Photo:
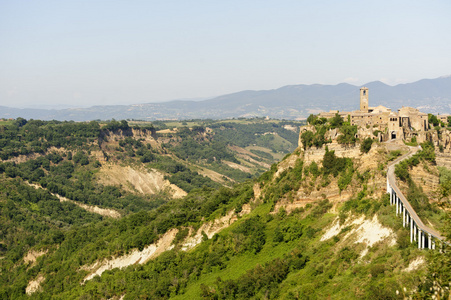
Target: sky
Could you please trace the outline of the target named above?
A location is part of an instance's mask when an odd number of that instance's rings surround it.
[[[267,90],[295,84],[336,84],[345,82],[359,86],[369,82],[379,80],[391,85],[412,82],[425,78],[435,78],[451,74],[451,0],[331,1],[248,0],[206,1],[176,0],[153,1],[126,0],[122,1],[106,0],[38,1],[0,0],[0,106],[54,108],[159,102],[177,99],[202,99],[245,90]]]

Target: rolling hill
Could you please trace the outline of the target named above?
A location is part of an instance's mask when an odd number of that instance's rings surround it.
[[[0,123],[0,298],[7,299],[224,299],[368,299],[429,298],[440,292],[443,299],[449,296],[450,268],[450,252],[420,250],[409,238],[409,229],[404,227],[386,192],[386,164],[408,150],[404,144],[374,142],[366,150],[357,145],[343,145],[332,142],[326,147],[298,147],[264,172],[247,178],[243,171],[229,174],[236,182],[224,179],[230,171],[227,162],[236,167],[260,168],[262,163],[269,163],[280,147],[289,147],[292,134],[284,131],[293,125],[260,120],[232,120],[208,123],[205,127],[190,122],[178,128],[178,122],[156,122],[157,129],[146,124],[130,126],[125,121],[97,122],[61,122],[17,119]],[[450,218],[438,205],[449,205],[450,170],[438,168],[433,144],[428,143],[417,157],[403,167],[409,181],[400,182],[400,187],[426,222],[449,236]],[[223,171],[216,181],[201,172],[204,167]],[[224,145],[224,140],[233,136],[236,144]],[[442,155],[450,155],[448,146],[443,150]]]
[[[266,117],[281,119],[302,119],[313,113],[331,110],[356,110],[358,103],[358,86],[342,83],[335,85],[323,85],[319,84],[307,85],[291,85],[272,90],[252,91],[244,91],[220,96],[212,99],[200,101],[174,101],[158,103],[150,103],[130,105],[117,105],[95,106],[87,108],[77,108],[56,110],[34,109],[22,109],[0,106],[0,117],[7,118],[15,118],[20,117],[47,120],[71,120],[75,121],[121,119],[156,120],[175,119],[179,120],[188,119],[219,119],[249,117]],[[432,79],[425,79],[412,83],[390,86],[378,81],[365,84],[369,89],[370,106],[384,105],[394,110],[404,106],[416,107],[427,113],[434,113],[447,114],[451,113],[451,76]]]

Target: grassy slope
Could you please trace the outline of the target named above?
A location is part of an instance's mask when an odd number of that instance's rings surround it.
[[[404,287],[411,291],[420,282],[419,278],[424,275],[424,270],[415,271],[410,273],[402,272],[408,265],[411,260],[424,253],[416,249],[414,244],[405,250],[401,250],[396,247],[389,247],[384,244],[375,246],[363,260],[354,259],[350,262],[345,262],[336,256],[339,250],[335,245],[334,238],[324,242],[319,241],[322,229],[332,222],[336,215],[330,213],[323,216],[318,220],[303,219],[302,224],[306,226],[310,225],[321,231],[312,238],[303,238],[293,241],[276,245],[271,242],[274,235],[274,229],[282,223],[283,219],[270,222],[267,232],[267,243],[261,252],[256,255],[250,254],[235,257],[230,260],[224,270],[217,270],[201,276],[199,280],[188,287],[184,294],[172,298],[175,299],[193,299],[199,297],[201,284],[213,286],[219,276],[223,280],[238,278],[248,270],[253,268],[258,264],[262,265],[276,258],[280,258],[295,249],[300,249],[304,255],[308,256],[310,260],[305,268],[299,271],[291,272],[279,287],[280,293],[278,297],[289,299],[292,294],[303,300],[307,295],[313,299],[322,299],[330,296],[334,299],[354,299],[363,296],[377,299],[377,286],[385,290],[390,297],[394,297],[395,290]],[[371,270],[383,265],[381,272],[385,278],[370,278]],[[384,211],[392,218],[394,217],[392,212]],[[343,237],[344,233],[338,236]]]
[[[340,233],[337,238],[333,238],[323,242],[318,242],[325,227],[335,219],[337,215],[329,213],[314,213],[317,205],[305,211],[286,216],[282,213],[268,218],[272,203],[266,203],[259,206],[248,216],[244,217],[228,228],[222,231],[219,235],[222,239],[232,235],[234,230],[247,220],[257,215],[264,216],[266,224],[266,243],[258,253],[244,252],[237,253],[228,251],[224,268],[212,267],[201,273],[198,279],[189,281],[186,287],[179,290],[179,295],[173,295],[175,299],[188,299],[199,298],[202,284],[215,289],[218,276],[223,282],[229,279],[237,280],[249,270],[282,257],[296,249],[309,259],[304,269],[290,271],[286,277],[271,295],[281,298],[289,299],[298,297],[303,299],[307,296],[313,299],[320,299],[330,296],[334,299],[367,298],[380,299],[381,295],[385,296],[389,299],[395,297],[397,290],[403,292],[404,286],[409,293],[420,284],[424,273],[424,269],[407,273],[402,271],[408,266],[410,261],[425,252],[417,250],[415,244],[404,246],[391,246],[383,242],[372,247],[363,259],[358,258],[358,254],[362,249],[360,245],[354,246],[351,240],[343,245],[338,243],[347,232]],[[386,200],[372,200],[376,201],[369,208],[365,206],[368,217],[376,212],[383,224],[391,228],[404,239],[408,239],[407,229],[401,228],[401,221],[395,217],[393,207],[389,206]],[[274,243],[275,228],[291,224],[305,234],[290,241]],[[214,253],[217,245],[214,241],[210,240],[190,251],[189,255],[198,256],[205,252]],[[77,289],[79,293],[84,294],[89,290],[97,290],[105,288],[107,278],[101,278],[96,282],[90,282],[86,288]],[[135,268],[130,268],[124,271],[113,271],[111,276],[118,276],[124,272],[129,279]],[[309,225],[317,232],[308,236],[305,230]],[[143,268],[152,274],[152,266],[155,262],[150,262]],[[252,297],[259,298],[263,297],[266,292],[262,289]],[[348,217],[356,217],[355,212],[348,212]],[[348,245],[348,250],[343,250]]]

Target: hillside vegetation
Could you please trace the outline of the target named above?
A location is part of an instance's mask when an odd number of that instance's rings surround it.
[[[131,128],[125,121],[104,124],[27,121],[20,119],[2,125],[0,129],[2,146],[0,216],[0,296],[6,299],[27,299],[27,291],[35,299],[261,299],[396,299],[411,296],[418,299],[431,296],[434,292],[433,286],[443,290],[449,283],[449,254],[429,253],[410,244],[408,232],[389,204],[384,171],[387,163],[401,152],[376,143],[367,147],[347,145],[346,151],[338,151],[341,146],[331,143],[320,149],[296,150],[258,176],[257,162],[272,162],[269,157],[259,156],[257,150],[271,155],[279,150],[264,140],[271,134],[290,142],[290,133],[284,133],[283,123],[272,123],[272,132],[260,124],[240,120],[232,128],[229,121],[211,124],[179,124],[158,123],[150,127]],[[101,171],[107,164],[143,170],[159,170],[170,183],[185,190],[187,196],[175,197],[170,185],[151,194],[139,192],[133,182],[109,186]],[[438,226],[445,225],[444,233],[450,233],[449,218],[433,203],[423,204],[419,206],[426,218]],[[75,203],[111,209],[120,213],[121,218],[112,218],[87,211]],[[245,165],[255,171],[248,177],[232,173],[223,162]],[[149,260],[124,262],[127,255],[150,249],[155,249]],[[429,146],[425,145],[418,158],[419,164],[434,168]],[[226,178],[220,183],[200,174],[207,169]],[[447,190],[449,175],[446,169],[441,171],[440,191]],[[230,139],[234,132],[247,132],[253,125],[257,134]],[[114,259],[122,259],[124,263],[118,268],[108,268]],[[411,178],[413,165],[409,162],[406,168]],[[73,201],[61,202],[58,196],[64,196]],[[441,203],[446,206],[447,201],[442,191]],[[361,153],[356,156],[346,157],[346,153]],[[95,271],[102,269],[101,276],[95,276]],[[413,191],[413,195],[422,195],[420,191]]]

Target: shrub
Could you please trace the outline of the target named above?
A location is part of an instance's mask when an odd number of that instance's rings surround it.
[[[407,231],[403,229],[401,229],[398,233],[397,238],[397,242],[398,246],[400,249],[404,249],[408,247],[410,244],[409,235]]]
[[[252,217],[246,220],[240,224],[232,231],[235,243],[235,249],[239,252],[246,251],[250,251],[253,253],[258,253],[263,247],[266,241],[265,230],[266,226],[261,217],[257,215],[256,217]]]
[[[350,145],[354,145],[356,142],[357,126],[353,125],[343,125],[340,129],[340,133],[341,131],[342,135],[338,136],[337,141],[341,144]]]
[[[326,152],[324,155],[322,165],[323,163],[323,173],[326,174],[333,174],[335,178],[337,176],[339,172],[346,170],[347,166],[352,166],[352,162],[351,159],[347,158],[339,158],[336,156],[334,151],[329,151],[326,147]]]
[[[313,132],[309,131],[306,131],[301,134],[301,140],[305,150],[306,149],[307,149],[313,145],[313,139],[314,135]]]
[[[375,278],[381,275],[384,275],[386,268],[384,264],[375,264],[370,266],[370,273],[373,278]]]
[[[402,161],[402,162],[396,165],[395,168],[395,174],[399,179],[403,181],[407,181],[408,177],[409,179],[410,177],[408,170],[408,165],[406,161]]]
[[[351,183],[353,175],[353,170],[352,168],[347,172],[343,173],[339,178],[338,181],[338,186],[340,190],[340,192],[342,191]]]
[[[352,249],[348,247],[345,247],[340,250],[338,255],[339,259],[349,263],[354,260],[358,258],[359,256],[354,249]]]
[[[360,149],[362,153],[368,153],[371,148],[373,141],[373,139],[369,138],[365,138],[367,139],[364,139],[361,145]]]
[[[343,119],[337,112],[334,117],[330,119],[330,122],[331,128],[336,128],[341,126],[341,124],[342,126],[344,121]]]

